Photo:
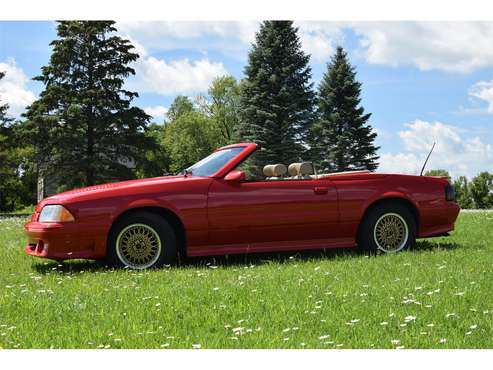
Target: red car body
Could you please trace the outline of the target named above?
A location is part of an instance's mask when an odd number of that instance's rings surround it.
[[[243,147],[242,151],[212,176],[204,177],[189,175],[171,176],[112,183],[73,190],[46,198],[38,204],[30,222],[24,226],[29,239],[25,251],[30,255],[60,260],[77,258],[100,259],[106,257],[109,232],[117,219],[140,208],[160,213],[174,227],[188,256],[199,256],[241,253],[338,247],[349,248],[356,246],[358,229],[367,209],[376,203],[391,199],[407,204],[412,210],[417,222],[416,236],[420,238],[442,235],[453,229],[459,210],[457,202],[445,200],[444,188],[448,183],[445,178],[372,173],[343,173],[315,179],[253,182],[227,181],[226,174],[236,175],[234,168],[258,148],[254,143],[233,144],[224,148]],[[63,205],[75,218],[74,222],[39,222],[38,218],[43,206],[52,204]]]

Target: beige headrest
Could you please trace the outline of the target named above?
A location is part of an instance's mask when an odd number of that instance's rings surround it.
[[[314,171],[312,163],[308,162],[304,162],[300,163],[294,163],[290,164],[288,170],[290,175],[293,176],[298,176],[309,175],[313,174]]]
[[[268,165],[264,166],[263,170],[263,174],[267,177],[277,177],[286,174],[287,170],[286,166],[283,164],[275,164],[273,165]]]

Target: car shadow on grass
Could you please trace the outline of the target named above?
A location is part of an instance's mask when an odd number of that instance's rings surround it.
[[[285,263],[295,261],[309,261],[351,258],[359,257],[378,258],[379,254],[365,252],[361,251],[356,248],[331,248],[327,249],[307,250],[295,252],[258,253],[244,254],[239,254],[209,257],[193,257],[183,258],[178,261],[177,265],[171,268],[194,268],[238,266],[243,267],[253,265],[255,266],[274,263]],[[86,260],[72,260],[68,261],[57,261],[34,264],[34,268],[38,273],[45,274],[56,272],[63,273],[77,273],[106,271],[111,268],[102,261]],[[434,250],[453,250],[462,246],[457,243],[445,242],[431,242],[427,240],[419,240],[409,253],[417,253],[428,252]]]
[[[413,249],[414,252],[422,252],[434,250],[452,250],[458,248],[460,248],[462,245],[458,243],[454,242],[447,242],[435,241],[433,242],[429,240],[418,240],[414,248]]]

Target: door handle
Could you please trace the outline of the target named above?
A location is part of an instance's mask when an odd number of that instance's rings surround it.
[[[326,187],[315,187],[314,189],[314,193],[318,195],[320,195],[327,194],[328,192],[328,188]]]

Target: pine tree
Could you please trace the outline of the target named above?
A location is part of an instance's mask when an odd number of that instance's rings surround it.
[[[249,54],[248,63],[245,69],[246,78],[242,83],[240,103],[241,107],[241,114],[239,126],[239,136],[242,141],[249,141],[259,143],[264,149],[256,158],[258,165],[281,162],[287,164],[300,160],[303,155],[304,149],[303,142],[305,138],[308,126],[312,122],[313,114],[314,94],[312,90],[311,75],[311,69],[308,64],[310,59],[301,49],[301,43],[292,21],[265,21],[261,25],[255,41]]]
[[[42,68],[41,75],[33,79],[43,82],[45,86],[38,100],[31,105],[26,113],[29,136],[36,147],[36,162],[45,168],[45,176],[57,177],[59,182],[66,188],[89,185],[110,180],[130,178],[135,175],[129,165],[144,149],[146,141],[144,131],[150,117],[141,109],[130,105],[132,101],[138,94],[124,89],[124,79],[136,72],[128,65],[139,58],[128,40],[123,39],[116,34],[113,21],[63,21],[58,23],[57,32],[58,38],[51,43],[53,50],[49,64]]]
[[[379,148],[373,144],[376,136],[368,122],[371,114],[364,112],[364,108],[360,106],[361,83],[356,80],[356,72],[347,59],[347,53],[339,46],[329,65],[318,88],[318,107],[317,111],[318,119],[311,127],[309,139],[312,160],[320,166],[321,170],[328,171],[363,170],[375,170],[378,166],[377,161],[379,157],[376,153]]]

